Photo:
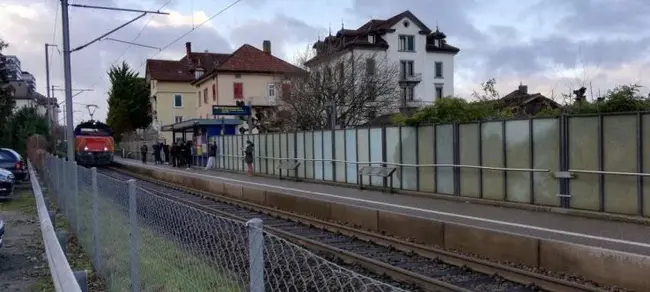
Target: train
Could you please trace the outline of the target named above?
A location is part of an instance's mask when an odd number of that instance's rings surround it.
[[[115,145],[110,127],[106,124],[98,121],[91,120],[89,121],[83,122],[76,126],[74,130],[75,142],[75,159],[79,165],[82,165],[87,167],[100,166],[108,166],[112,164],[114,160]]]

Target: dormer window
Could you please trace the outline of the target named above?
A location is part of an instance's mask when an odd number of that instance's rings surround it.
[[[195,71],[195,79],[198,79],[202,77],[204,72],[202,68],[196,68]]]
[[[434,42],[434,46],[437,47],[441,47],[441,40],[437,39],[435,39]]]
[[[372,35],[368,35],[368,42],[372,44],[376,43],[375,42],[375,36],[371,34]]]

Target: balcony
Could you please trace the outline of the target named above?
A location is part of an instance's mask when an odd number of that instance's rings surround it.
[[[412,100],[408,100],[401,104],[403,105],[400,106],[407,108],[421,108],[426,106],[433,105],[433,102],[429,101],[424,101],[416,99]]]
[[[404,74],[400,74],[399,81],[400,84],[409,84],[420,83],[422,80],[422,73],[416,73],[412,75]]]
[[[255,96],[251,97],[247,97],[246,102],[251,104],[252,106],[263,107],[270,107],[277,106],[278,104],[279,97],[277,96]]]

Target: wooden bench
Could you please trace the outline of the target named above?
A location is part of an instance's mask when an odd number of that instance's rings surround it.
[[[283,178],[282,174],[283,170],[287,171],[287,176],[289,171],[294,171],[296,181],[297,180],[299,180],[298,174],[297,170],[301,163],[300,161],[296,160],[280,160],[277,166],[276,167],[279,171],[279,179],[283,179]]]
[[[392,176],[396,169],[395,167],[377,166],[364,166],[359,169],[358,173],[359,189],[363,189],[363,176],[374,177],[382,177],[384,181],[382,188],[382,191],[384,191],[386,186],[386,180],[390,178],[389,192],[393,193],[393,178]]]

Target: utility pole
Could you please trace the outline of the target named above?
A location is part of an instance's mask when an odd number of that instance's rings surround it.
[[[166,13],[158,11],[152,11],[132,9],[126,9],[110,7],[105,7],[88,5],[70,4],[69,5],[68,0],[61,0],[61,8],[63,44],[64,65],[66,118],[68,122],[66,126],[67,132],[67,155],[68,161],[74,161],[74,143],[73,124],[72,91],[71,68],[71,62],[70,58],[72,52],[80,50],[94,43],[103,39],[112,33],[124,27],[129,24],[134,22],[143,17],[149,13],[169,15]],[[69,6],[84,8],[98,9],[118,11],[134,12],[141,13],[140,15],[110,31],[87,43],[72,50],[70,48],[70,40],[69,21],[68,10]]]
[[[45,54],[46,76],[46,89],[47,103],[48,121],[48,125],[50,129],[50,132],[53,133],[53,127],[55,123],[54,124],[53,117],[54,117],[53,112],[52,102],[51,99],[52,97],[50,93],[50,85],[49,62],[49,53],[48,51],[49,47],[56,47],[56,45],[48,44],[46,42],[45,47]]]

